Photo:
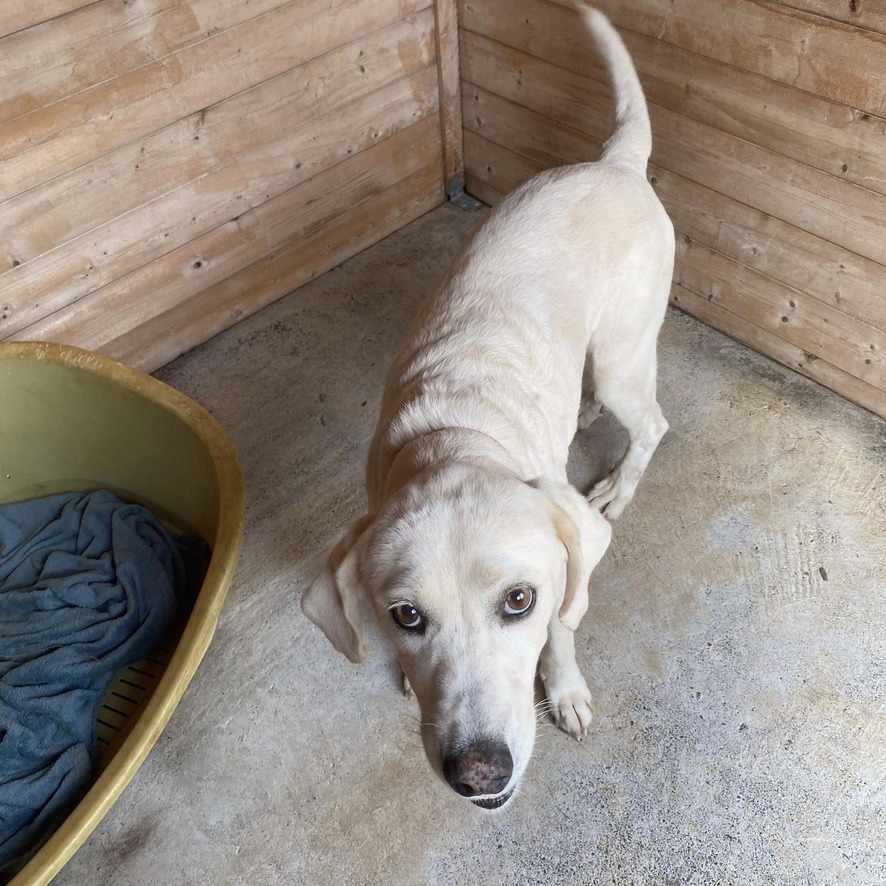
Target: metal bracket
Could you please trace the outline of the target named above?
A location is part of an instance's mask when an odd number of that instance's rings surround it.
[[[457,173],[450,178],[447,184],[447,190],[450,202],[465,211],[477,211],[485,205],[478,201],[464,191],[464,177],[462,173]]]

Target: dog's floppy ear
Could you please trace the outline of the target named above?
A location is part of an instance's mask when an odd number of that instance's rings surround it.
[[[550,518],[559,537],[567,551],[567,574],[565,591],[559,614],[560,622],[570,630],[575,631],[588,608],[588,585],[591,573],[603,556],[610,542],[611,528],[607,520],[570,484],[540,479],[531,484],[546,496]]]
[[[353,662],[359,663],[364,660],[366,653],[362,639],[360,601],[362,594],[358,574],[359,540],[372,521],[372,516],[364,516],[351,524],[331,552],[321,573],[302,596],[301,607],[306,616],[321,629],[335,648]]]

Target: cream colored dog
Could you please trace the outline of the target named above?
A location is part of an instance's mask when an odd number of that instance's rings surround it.
[[[365,657],[360,625],[360,600],[368,601],[395,645],[405,675],[417,695],[422,715],[421,735],[431,766],[458,792],[484,808],[499,808],[511,798],[530,758],[535,736],[534,680],[538,668],[555,722],[578,739],[592,722],[591,695],[575,661],[573,634],[588,607],[588,578],[610,543],[610,526],[603,516],[618,517],[629,500],[667,426],[656,400],[656,341],[666,306],[673,265],[673,227],[644,176],[652,141],[645,101],[634,67],[620,38],[601,12],[582,8],[584,20],[608,66],[616,103],[616,128],[599,161],[543,172],[510,195],[469,239],[439,289],[412,324],[390,371],[367,468],[368,514],[351,525],[335,547],[324,570],[303,597],[302,607],[338,650],[357,663]],[[585,497],[567,483],[567,451],[577,427],[589,424],[605,406],[630,433],[624,459]],[[582,400],[582,378],[586,360],[593,379],[593,396]]]

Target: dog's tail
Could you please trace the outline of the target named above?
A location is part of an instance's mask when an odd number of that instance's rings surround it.
[[[651,129],[645,97],[635,67],[621,38],[606,16],[598,10],[588,6],[579,0],[575,5],[605,62],[614,98],[616,127],[615,131],[605,144],[601,160],[627,165],[644,176],[651,151]]]

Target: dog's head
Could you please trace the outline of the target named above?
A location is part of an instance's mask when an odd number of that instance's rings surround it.
[[[356,520],[336,546],[322,574],[302,597],[303,610],[352,662],[365,656],[360,629],[360,598],[367,600],[398,651],[400,662],[421,707],[421,735],[431,767],[455,790],[483,808],[498,808],[509,800],[531,756],[536,727],[534,688],[536,669],[552,617],[574,631],[588,607],[588,576],[609,545],[610,526],[571,485],[541,481],[527,484],[514,477],[462,464],[426,472],[405,485],[377,515]]]

